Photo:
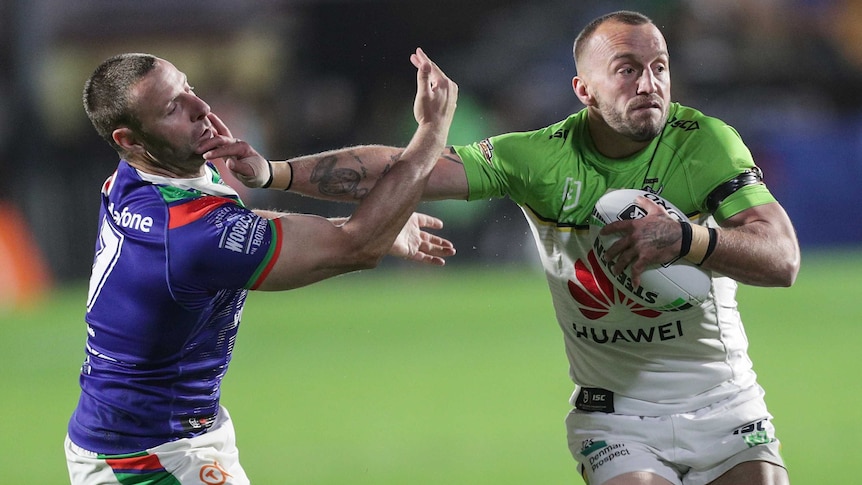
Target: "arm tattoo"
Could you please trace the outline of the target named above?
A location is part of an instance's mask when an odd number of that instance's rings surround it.
[[[349,194],[352,194],[354,198],[360,199],[364,196],[368,189],[360,189],[359,184],[363,176],[359,171],[349,168],[337,168],[338,157],[334,155],[326,155],[315,166],[310,177],[310,181],[317,184],[319,192],[324,195],[337,197]]]
[[[653,226],[650,226],[645,229],[645,239],[651,241],[657,249],[663,249],[671,246],[677,243],[681,238],[681,234],[674,232],[669,233],[661,231],[657,228]]]
[[[362,159],[358,156],[352,154],[353,160],[359,165],[358,169],[338,165],[339,159],[337,155],[330,154],[321,158],[314,168],[310,177],[310,182],[317,184],[319,193],[331,197],[340,197],[349,196],[357,200],[365,199],[370,189],[361,185],[362,181],[368,177],[368,171]],[[385,164],[380,177],[388,173],[391,168],[391,164]],[[396,162],[400,155],[392,157],[392,163]]]

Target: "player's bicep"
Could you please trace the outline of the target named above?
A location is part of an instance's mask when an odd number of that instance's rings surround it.
[[[754,234],[762,235],[764,239],[778,238],[782,240],[788,240],[795,241],[796,237],[792,223],[784,208],[777,202],[771,202],[746,209],[721,222],[721,226],[727,228],[741,228],[741,230],[748,230]]]
[[[723,221],[721,225],[724,230],[719,233],[717,250],[707,261],[711,269],[727,275],[744,283],[762,286],[792,286],[798,273],[800,261],[799,245],[790,219],[779,203],[773,202],[748,208]]]
[[[268,274],[255,289],[274,291],[302,287],[333,276],[360,268],[351,265],[349,241],[344,231],[330,220],[318,216],[301,214],[289,214],[274,218],[272,222],[280,226],[281,240],[281,248]]]
[[[447,147],[437,162],[431,174],[423,196],[424,200],[436,200],[453,199],[466,200],[469,194],[469,189],[466,172],[462,160],[452,147]]]

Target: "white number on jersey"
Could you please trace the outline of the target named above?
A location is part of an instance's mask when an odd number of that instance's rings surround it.
[[[99,247],[97,250],[90,278],[87,305],[87,313],[91,310],[103,287],[107,279],[119,258],[124,240],[124,235],[117,231],[109,221],[105,217],[101,224],[101,230],[99,236]]]

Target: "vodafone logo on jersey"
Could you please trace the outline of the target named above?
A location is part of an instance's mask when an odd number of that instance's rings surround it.
[[[587,263],[579,259],[575,262],[575,280],[568,280],[568,286],[569,292],[577,303],[581,314],[588,319],[597,320],[609,314],[614,307],[623,306],[633,313],[650,318],[655,318],[661,315],[660,311],[647,308],[641,305],[617,290],[601,269],[599,261],[594,251],[590,251],[587,256]]]

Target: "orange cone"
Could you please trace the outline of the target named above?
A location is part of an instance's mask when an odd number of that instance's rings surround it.
[[[38,301],[51,287],[51,279],[48,269],[21,213],[11,205],[0,202],[0,310],[25,308]]]

